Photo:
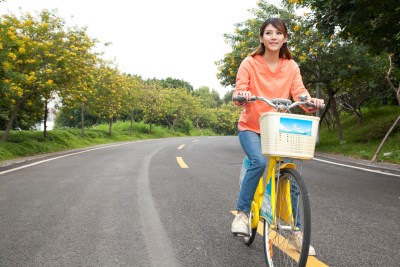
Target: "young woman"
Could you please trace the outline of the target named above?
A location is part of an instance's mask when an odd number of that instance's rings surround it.
[[[318,108],[324,101],[321,99],[312,98],[303,84],[299,68],[296,62],[292,60],[291,54],[287,46],[287,29],[283,21],[277,18],[272,18],[265,21],[260,28],[260,47],[248,57],[243,60],[238,70],[236,81],[236,86],[232,96],[240,95],[244,96],[248,101],[252,95],[270,98],[284,98],[288,99],[291,97],[297,102],[299,95],[306,95],[309,101],[314,102]],[[232,232],[236,234],[249,235],[249,222],[248,215],[250,211],[251,204],[259,179],[263,175],[267,162],[261,151],[260,130],[258,121],[261,114],[275,110],[271,107],[259,101],[254,102],[243,102],[245,103],[234,102],[236,105],[243,106],[243,111],[239,119],[238,126],[240,143],[244,151],[250,160],[250,165],[243,179],[237,203],[237,214],[232,224]],[[302,235],[299,232],[294,241],[301,242]],[[310,246],[310,255],[315,255],[315,250]]]

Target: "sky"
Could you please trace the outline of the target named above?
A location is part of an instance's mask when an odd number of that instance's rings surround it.
[[[104,58],[114,60],[122,72],[139,75],[144,79],[152,78],[163,79],[169,77],[183,80],[188,82],[196,89],[202,86],[206,86],[217,91],[221,97],[232,88],[224,88],[219,82],[216,76],[217,70],[215,62],[223,58],[224,54],[230,52],[231,48],[225,42],[223,34],[234,32],[234,24],[253,17],[248,10],[256,7],[257,0],[91,0],[6,0],[0,3],[0,15],[10,13],[17,15],[28,12],[35,14],[43,9],[56,10],[58,16],[65,19],[69,26],[87,27],[87,35],[100,41],[96,48],[105,53]],[[278,4],[280,0],[269,0],[273,4]],[[105,43],[113,43],[109,46],[104,46]]]

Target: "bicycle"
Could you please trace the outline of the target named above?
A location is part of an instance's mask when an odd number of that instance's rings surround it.
[[[320,117],[291,114],[290,110],[297,106],[314,107],[313,102],[306,102],[306,97],[300,97],[300,101],[293,102],[287,99],[269,99],[262,97],[252,96],[250,101],[262,101],[278,110],[275,112],[267,112],[260,117],[260,131],[263,156],[269,156],[269,165],[264,182],[265,174],[261,177],[252,202],[249,218],[250,235],[242,237],[244,242],[248,247],[252,244],[255,238],[260,220],[263,220],[264,255],[267,266],[305,266],[308,259],[311,231],[311,217],[310,204],[306,186],[301,174],[293,160],[305,160],[313,158]],[[232,100],[242,102],[247,100],[241,96],[235,96]]]

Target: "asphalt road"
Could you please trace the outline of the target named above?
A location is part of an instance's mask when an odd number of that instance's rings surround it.
[[[80,150],[0,164],[0,244],[0,266],[264,266],[262,240],[259,236],[251,247],[245,246],[240,239],[234,238],[230,231],[238,190],[240,165],[244,155],[236,137],[194,137],[150,140],[96,147],[89,150]],[[309,191],[312,208],[312,245],[316,248],[318,260],[330,266],[398,266],[400,258],[400,168],[396,165],[386,166],[325,155],[317,155],[315,160],[304,162],[302,171]]]

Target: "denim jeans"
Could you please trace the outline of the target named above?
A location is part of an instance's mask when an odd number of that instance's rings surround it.
[[[298,206],[299,190],[296,183],[293,178],[289,178],[290,182],[291,203],[292,205],[292,212],[294,220],[294,226],[300,229],[301,229],[301,220],[300,215],[301,217],[300,208]]]
[[[261,149],[261,142],[260,135],[252,131],[245,130],[247,131],[239,131],[238,135],[240,143],[244,151],[248,157],[250,161],[250,166],[247,170],[242,183],[237,203],[237,210],[244,212],[249,213],[251,208],[251,203],[260,178],[263,174],[267,163],[265,158],[262,154]]]
[[[262,155],[261,148],[261,140],[260,135],[252,131],[245,130],[247,131],[239,131],[238,135],[240,143],[244,151],[248,157],[250,161],[250,165],[245,174],[243,180],[241,184],[240,191],[237,203],[237,210],[249,213],[251,208],[251,203],[260,178],[263,174],[267,166],[268,162],[266,158]],[[292,209],[293,215],[295,219],[294,226],[301,228],[301,222],[300,218],[296,218],[299,213],[297,205],[298,203],[299,191],[297,187],[295,182],[291,181],[291,188],[290,188],[292,204]]]

